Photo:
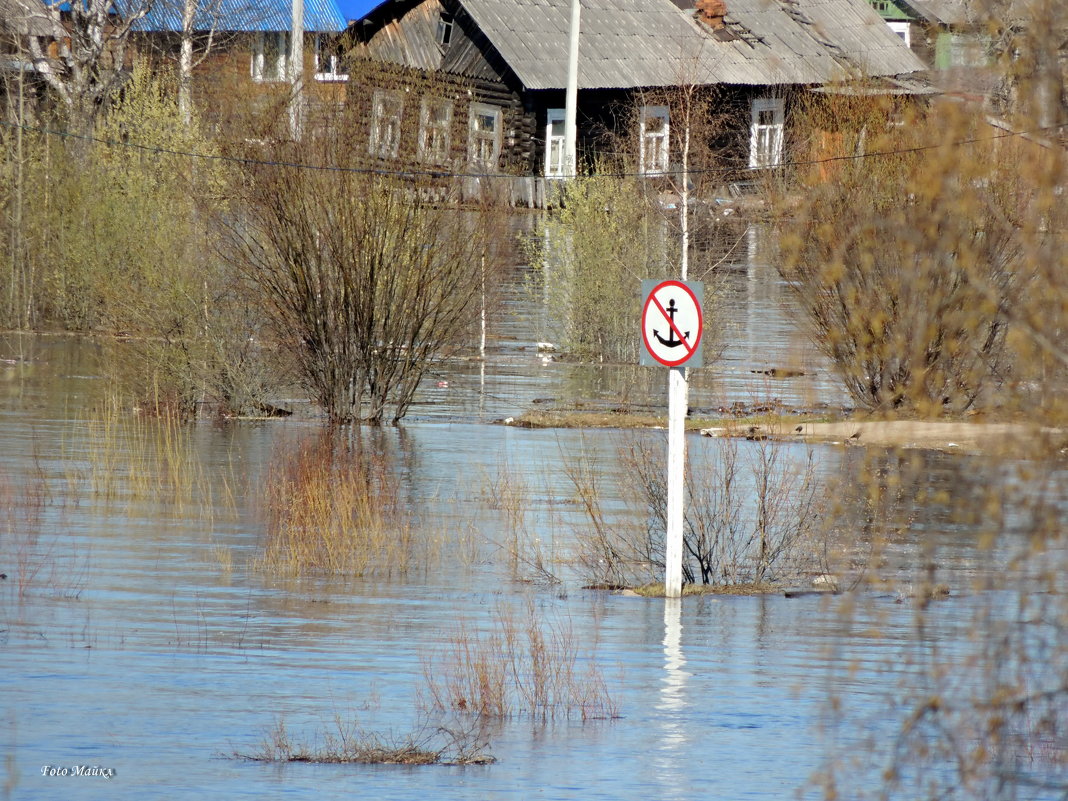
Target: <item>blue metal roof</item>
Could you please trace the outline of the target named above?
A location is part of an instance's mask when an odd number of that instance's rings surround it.
[[[210,0],[202,0],[193,25],[196,31],[210,30],[251,32],[291,30],[291,0],[221,0],[217,3]],[[347,25],[346,15],[339,7],[343,1],[348,6],[356,0],[304,0],[304,29],[309,32],[341,32]],[[154,3],[149,13],[135,24],[135,29],[144,32],[175,32],[181,30],[181,3]]]

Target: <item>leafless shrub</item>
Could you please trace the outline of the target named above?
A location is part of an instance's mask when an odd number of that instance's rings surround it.
[[[50,491],[47,479],[38,465],[16,476],[0,468],[0,586],[0,591],[10,588],[21,603],[32,593],[45,592],[67,597],[77,596],[84,587],[86,566],[65,526],[65,500]]]
[[[407,411],[419,383],[435,363],[473,338],[479,302],[499,284],[494,279],[507,238],[499,229],[505,210],[489,203],[460,210],[457,182],[441,182],[427,171],[404,173],[382,170],[368,163],[367,143],[350,133],[366,124],[358,103],[352,103],[300,143],[274,143],[267,163],[250,170],[243,199],[244,217],[224,221],[230,235],[224,251],[230,263],[246,277],[273,328],[273,337],[286,353],[300,383],[334,423],[399,421]],[[317,169],[300,169],[284,165],[296,162],[316,164]]]
[[[739,436],[714,440],[714,455],[696,466],[690,459],[686,479],[686,514],[683,539],[683,576],[686,583],[733,585],[761,585],[819,567],[816,536],[824,522],[816,464],[811,450],[797,463],[791,462],[783,444],[763,439],[745,445]],[[573,465],[568,472],[586,512],[587,526],[580,532],[581,560],[589,578],[601,583],[620,584],[663,580],[667,492],[666,450],[662,442],[646,436],[619,447],[625,495],[636,505],[643,527],[606,521],[598,500],[597,486],[590,471]]]
[[[40,476],[28,482],[14,481],[4,473],[0,473],[0,507],[4,510],[0,520],[0,553],[13,576],[5,575],[4,581],[10,580],[16,588],[19,599],[23,598],[38,579],[55,561],[55,543],[42,536],[43,519],[47,502],[47,495],[44,483]]]

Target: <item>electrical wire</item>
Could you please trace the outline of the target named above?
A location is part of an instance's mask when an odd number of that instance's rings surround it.
[[[403,178],[417,178],[512,179],[522,177],[512,173],[406,169],[401,170],[378,167],[350,167],[196,152],[143,144],[132,141],[122,141],[0,120],[0,127],[68,139],[75,139],[117,148],[127,148],[158,155],[166,155],[260,167],[273,167]],[[961,147],[1009,138],[1033,136],[1058,130],[1068,127],[1067,123],[1022,131],[1009,131],[984,137],[976,137],[948,142],[814,159],[785,161],[777,164],[773,168],[792,168],[909,154],[949,147]],[[737,167],[690,168],[687,172],[691,175],[761,174],[769,168]],[[656,177],[650,173],[615,171],[598,173],[594,177],[622,179],[636,177]],[[679,170],[667,170],[672,173]]]

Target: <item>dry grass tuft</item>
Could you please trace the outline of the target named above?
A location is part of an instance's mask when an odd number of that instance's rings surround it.
[[[344,722],[339,717],[335,722],[336,732],[325,732],[322,746],[292,743],[283,720],[279,720],[269,732],[257,751],[250,753],[233,752],[234,758],[263,762],[302,762],[332,764],[366,764],[415,766],[439,764],[460,765],[489,764],[496,760],[484,750],[487,745],[476,727],[454,729],[442,726],[434,728],[424,725],[401,738],[385,737]]]
[[[601,671],[588,655],[581,653],[568,619],[542,619],[532,601],[528,601],[524,614],[518,618],[512,609],[497,609],[488,631],[479,632],[462,620],[442,651],[426,662],[424,670],[429,695],[435,708],[473,714],[482,717],[507,717],[523,715],[539,720],[578,715],[584,720],[619,717],[619,707],[609,692]]]
[[[402,507],[390,472],[380,454],[366,455],[358,442],[328,433],[304,443],[271,466],[265,487],[267,536],[264,552],[258,564],[264,570],[290,575],[313,573],[351,575],[403,573],[409,568],[417,548],[413,525]]]

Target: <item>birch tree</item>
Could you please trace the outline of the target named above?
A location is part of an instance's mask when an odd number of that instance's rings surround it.
[[[192,93],[194,71],[214,52],[224,45],[229,32],[240,25],[247,25],[252,21],[263,17],[267,12],[251,3],[227,3],[224,8],[223,0],[156,0],[157,17],[165,22],[166,29],[176,31],[179,38],[179,47],[177,55],[170,51],[164,54],[169,58],[176,58],[178,78],[178,104],[183,118],[188,125],[194,116]]]
[[[47,29],[48,35],[32,35],[28,37],[28,50],[36,68],[60,102],[71,130],[77,133],[87,133],[102,109],[107,106],[121,82],[131,33],[136,23],[150,11],[152,0],[135,0],[131,3],[116,3],[112,0],[80,0],[68,4],[32,5],[24,0],[33,27]]]

